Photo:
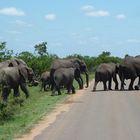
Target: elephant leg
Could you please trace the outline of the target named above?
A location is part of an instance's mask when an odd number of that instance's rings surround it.
[[[106,81],[103,81],[104,90],[107,90]]]
[[[72,84],[72,92],[74,95],[75,91],[75,88]]]
[[[44,83],[43,86],[44,91],[46,91],[46,83]]]
[[[67,87],[67,93],[70,94],[71,92],[71,87]]]
[[[118,84],[117,77],[115,76],[113,76],[113,80],[115,84],[115,90],[118,90]]]
[[[124,90],[124,78],[122,78],[121,81],[121,90]]]
[[[120,75],[121,86],[120,90],[124,90],[124,85],[126,85],[124,81],[125,81],[125,78],[123,74]]]
[[[57,86],[58,87],[54,86],[53,89],[51,96],[54,96],[56,91],[58,92],[58,95],[61,95],[60,88]]]
[[[44,84],[42,80],[40,87],[40,90],[41,92],[44,86]]]
[[[61,95],[61,92],[59,87],[57,87],[58,95]]]
[[[110,78],[108,82],[108,89],[111,90],[112,90],[111,86],[112,80],[112,78]]]
[[[56,87],[54,87],[52,91],[51,97],[52,96],[54,96],[56,91]]]
[[[21,90],[25,93],[27,99],[29,96],[29,92],[27,88],[26,83],[21,83],[20,86]]]
[[[2,95],[3,101],[7,101],[7,99],[9,95],[11,90],[7,87],[3,87],[2,90]]]
[[[84,86],[83,81],[83,79],[80,75],[79,79],[81,80],[81,86],[83,90],[83,84]]]
[[[136,78],[131,78],[131,83],[130,81],[129,88],[127,89],[132,90],[133,90],[133,84]]]
[[[71,83],[69,83],[66,85],[67,91],[67,93],[70,94],[71,92]]]
[[[140,90],[140,75],[138,78],[138,85],[135,86],[135,90]]]
[[[17,88],[14,88],[14,97],[16,97],[20,96],[19,89],[19,87],[15,87]]]
[[[69,82],[66,87],[67,87],[68,93],[69,94],[70,94],[72,90],[72,85],[73,87],[72,83],[73,85],[73,80]]]
[[[97,81],[94,82],[93,91],[97,90],[96,89],[96,87],[98,83]]]
[[[77,81],[79,85],[79,89],[83,89],[83,87],[81,82],[79,78],[75,78],[76,82]]]

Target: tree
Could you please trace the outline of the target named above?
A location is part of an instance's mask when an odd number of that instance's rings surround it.
[[[102,57],[107,57],[111,55],[111,53],[107,51],[103,51],[99,56],[100,57],[104,56]]]
[[[0,42],[0,61],[1,61],[11,58],[12,54],[13,54],[13,50],[8,50],[6,47],[6,42]]]
[[[35,50],[35,52],[36,52],[40,55],[38,56],[48,55],[47,48],[47,42],[43,42],[34,46]]]

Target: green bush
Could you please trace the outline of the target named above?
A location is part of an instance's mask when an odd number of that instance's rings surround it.
[[[0,104],[0,119],[1,121],[0,122],[3,122],[14,118],[12,117],[15,115],[16,111],[19,107],[23,106],[23,104],[24,100],[22,98],[18,97],[19,98],[16,98],[12,100],[8,101],[10,102],[5,102],[1,101]]]

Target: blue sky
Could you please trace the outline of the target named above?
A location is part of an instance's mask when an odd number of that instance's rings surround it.
[[[63,0],[0,0],[0,19],[1,23],[0,30],[0,41],[6,41],[8,49],[12,49],[15,53],[24,51],[28,51],[33,52],[35,44],[40,43],[44,41],[48,42],[48,52],[51,53],[56,54],[61,57],[77,53],[82,55],[97,56],[103,51],[110,51],[112,55],[122,57],[126,54],[132,55],[136,55],[140,54],[140,0],[127,1],[129,0],[119,0],[115,1],[107,0],[106,1],[100,0],[73,0],[69,1]]]

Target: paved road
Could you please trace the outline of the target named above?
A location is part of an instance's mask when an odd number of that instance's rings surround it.
[[[63,104],[71,104],[69,111],[65,111],[58,115],[56,119],[50,126],[46,128],[38,135],[34,137],[34,140],[140,140],[140,91],[105,91],[91,92],[91,91],[93,84],[92,82],[91,85],[88,89],[83,92],[85,93],[80,93],[83,95],[73,100],[69,101]],[[100,83],[98,86],[98,90],[101,88]]]

